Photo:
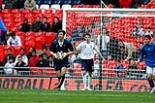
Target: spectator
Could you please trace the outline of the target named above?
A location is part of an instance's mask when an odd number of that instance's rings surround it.
[[[27,9],[32,10],[36,9],[36,4],[35,0],[26,0],[24,4],[24,8]]]
[[[5,5],[5,9],[14,9],[15,0],[8,0],[7,4],[6,2]]]
[[[10,47],[10,45],[15,47],[23,45],[21,44],[21,40],[19,36],[15,36],[17,35],[13,32],[12,33],[11,31],[10,36],[7,41],[7,45],[9,45]]]
[[[14,8],[17,9],[23,9],[24,7],[25,0],[16,0],[14,4]]]
[[[51,55],[49,46],[43,45],[42,49],[42,53],[44,53],[48,56],[50,56]]]
[[[25,18],[23,23],[19,26],[19,31],[21,31],[25,32],[25,33],[30,31],[30,23],[29,25],[28,20],[29,19]]]
[[[29,49],[29,51],[27,55],[28,59],[32,57],[34,51],[35,53],[36,51],[36,49],[32,47]]]
[[[49,18],[45,17],[43,19],[43,29],[42,27],[43,31],[48,32],[49,32],[51,27],[50,26],[50,22],[49,24],[48,19]]]
[[[127,73],[131,79],[133,76],[135,78],[134,72],[135,74],[135,69],[138,69],[137,65],[135,61],[136,60],[132,60],[132,58],[129,62],[128,71]]]
[[[9,75],[14,73],[14,69],[15,65],[14,60],[13,58],[9,58],[5,65],[4,66],[4,72],[5,74],[9,74]]]
[[[125,69],[121,63],[119,62],[121,61],[117,61],[116,67],[114,68],[117,75],[117,77],[121,77],[124,76]]]
[[[41,53],[40,59],[37,65],[39,67],[49,67],[49,63],[47,57],[48,57],[44,52],[42,55]]]
[[[21,48],[20,53],[21,54],[17,55],[15,62],[16,64],[18,61],[18,56],[20,56],[22,57],[22,61],[24,62],[27,67],[28,63],[28,59],[25,53],[25,49],[23,48]]]
[[[146,30],[145,35],[148,35],[153,36],[153,32],[149,26]]]
[[[128,53],[124,44],[124,43],[116,38],[111,38],[109,43],[108,44],[108,51],[109,55],[107,56],[112,57],[110,58],[118,61],[121,61],[123,58],[123,60],[126,59],[126,58],[128,54]]]
[[[15,65],[16,68],[15,69],[19,75],[20,70],[21,71],[28,71],[28,68],[22,68],[27,66],[27,65],[23,60],[23,56],[19,55],[18,55],[16,64]],[[18,67],[19,67],[19,68],[18,69]]]
[[[10,29],[6,31],[6,37],[5,35],[6,42],[8,40],[11,35],[13,31],[11,31]]]
[[[56,18],[55,16],[54,21],[52,25],[52,32],[58,33],[58,31],[62,29],[62,20],[61,22],[57,16]]]
[[[29,66],[30,67],[37,67],[38,61],[39,61],[39,57],[36,53],[36,50],[33,50],[32,53],[32,55],[29,59],[29,64],[28,62]]]
[[[138,37],[142,37],[145,33],[143,28],[142,27],[141,23],[137,23],[134,27],[131,33],[132,36],[137,38]]]
[[[41,21],[39,16],[37,16],[36,21],[35,20],[32,24],[32,31],[37,32],[41,32],[42,30],[43,25]]]
[[[7,50],[7,54],[5,56],[3,60],[3,64],[7,64],[5,63],[9,62],[10,58],[14,63],[15,61],[15,55],[14,57],[13,52],[11,48],[8,48]]]
[[[110,41],[110,39],[108,31],[104,28],[103,27],[103,31],[101,32],[103,32],[101,38],[102,36],[101,40],[102,40],[101,46],[101,50],[102,56],[105,58],[103,59],[107,59],[108,54],[108,50],[107,46]],[[98,39],[97,42],[98,46],[100,46],[100,34],[97,39]]]

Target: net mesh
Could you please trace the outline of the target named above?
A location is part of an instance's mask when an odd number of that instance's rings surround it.
[[[94,11],[90,11],[86,9],[82,11],[75,10],[67,11],[66,12],[67,16],[66,17],[66,29],[68,36],[71,36],[73,41],[75,42],[75,46],[77,46],[82,40],[84,34],[89,32],[90,33],[92,37],[92,41],[94,41],[98,46],[104,58],[100,64],[98,57],[94,57],[94,61],[95,65],[94,66],[98,72],[102,78],[102,82],[104,82],[104,78],[114,78],[109,80],[113,81],[115,79],[119,79],[124,80],[125,87],[127,88],[131,86],[134,82],[132,80],[138,80],[142,81],[146,79],[144,61],[137,65],[136,62],[139,54],[139,51],[143,43],[143,36],[146,35],[150,35],[154,38],[155,21],[154,12],[155,11],[142,11],[144,10],[136,11],[116,11],[118,10],[110,11],[100,11],[98,10]],[[126,80],[131,80],[131,82],[130,82]],[[145,83],[146,87],[148,87],[147,83],[146,85]],[[105,85],[104,83],[102,86]]]

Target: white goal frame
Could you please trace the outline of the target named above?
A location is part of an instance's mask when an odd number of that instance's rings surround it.
[[[67,11],[85,12],[89,11],[87,12],[110,12],[112,14],[107,14],[103,16],[117,17],[155,17],[155,10],[155,9],[122,9],[114,8],[116,9],[112,8],[64,8],[63,11],[63,16],[62,21],[63,25],[62,26],[63,30],[66,30],[66,22],[67,16],[66,18],[67,14]],[[147,12],[148,14],[132,14],[128,13],[127,15],[127,13],[123,14],[118,14],[112,13],[112,12]],[[150,14],[148,12],[152,13],[154,13],[154,14]],[[104,15],[101,13],[101,17]]]

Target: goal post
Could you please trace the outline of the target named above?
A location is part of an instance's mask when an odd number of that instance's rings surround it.
[[[144,62],[143,62],[138,65],[135,63],[138,57],[140,48],[142,46],[143,42],[143,36],[148,34],[152,36],[153,37],[155,33],[154,34],[155,28],[155,10],[153,9],[123,9],[103,8],[67,8],[63,9],[63,29],[67,31],[67,36],[74,40],[79,44],[79,40],[82,40],[76,38],[82,38],[84,33],[88,32],[90,33],[92,37],[92,41],[94,41],[97,45],[104,57],[104,60],[100,60],[100,62],[98,62],[94,65],[99,65],[98,68],[99,74],[100,72],[99,83],[100,89],[104,90],[103,89],[105,85],[103,80],[111,80],[110,82],[114,80],[118,80],[118,82],[122,81],[121,82],[123,86],[122,88],[126,88],[125,92],[128,89],[132,89],[133,84],[134,85],[138,85],[138,88],[143,89],[141,90],[146,90],[150,89],[146,82],[145,67]],[[137,65],[133,69],[129,66],[133,64]],[[121,70],[117,70],[119,66],[122,66]],[[121,87],[117,89],[119,90],[120,89],[121,91]],[[96,62],[96,58],[93,60]],[[141,82],[143,83],[141,84],[137,84]],[[137,90],[134,91],[138,91],[138,89]]]

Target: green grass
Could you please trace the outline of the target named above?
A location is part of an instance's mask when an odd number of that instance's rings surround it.
[[[123,92],[112,92],[94,91],[59,91],[41,90],[24,90],[0,89],[0,103],[154,103],[155,101],[155,92],[154,94],[146,93],[147,92],[143,93]]]

